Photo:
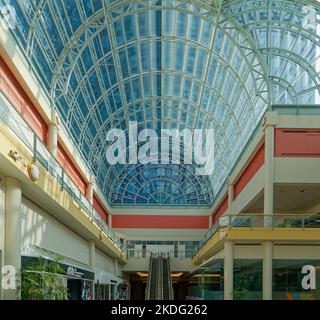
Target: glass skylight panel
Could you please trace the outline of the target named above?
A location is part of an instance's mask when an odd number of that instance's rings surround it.
[[[0,0],[1,5],[11,4],[17,12],[17,27],[12,33],[55,104],[65,125],[69,128],[74,138],[97,178],[97,182],[105,193],[111,205],[141,204],[148,205],[211,205],[250,136],[271,103],[316,103],[319,99],[318,91],[320,58],[319,37],[314,27],[303,27],[302,5],[290,0],[258,1],[231,0],[223,2],[219,24],[217,13],[210,6],[212,1],[150,1],[142,2],[120,1],[45,1],[35,18],[39,2],[31,0]],[[161,128],[215,128],[215,149],[216,155],[214,172],[211,177],[197,176],[193,165],[146,165],[110,166],[103,155],[105,151],[105,133],[113,127],[127,129],[129,121],[137,121],[139,129],[154,128],[159,132]],[[270,84],[268,75],[273,78]]]

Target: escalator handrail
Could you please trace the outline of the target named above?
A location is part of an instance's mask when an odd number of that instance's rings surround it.
[[[170,259],[169,255],[167,259],[168,273],[168,280],[169,284],[168,282],[169,288],[169,300],[173,300],[174,299],[173,294],[173,289],[171,273]]]
[[[151,288],[153,272],[153,267],[154,259],[152,254],[150,257],[149,268],[149,272],[147,282],[146,290],[145,297],[146,295],[146,300],[150,300]]]

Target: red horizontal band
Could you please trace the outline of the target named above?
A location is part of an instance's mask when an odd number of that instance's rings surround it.
[[[275,157],[291,157],[320,158],[320,129],[293,129],[275,129]]]
[[[178,216],[156,215],[112,215],[112,228],[120,228],[155,229],[208,229],[209,225],[209,216]]]

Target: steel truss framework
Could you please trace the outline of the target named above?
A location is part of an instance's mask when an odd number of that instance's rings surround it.
[[[1,0],[1,6],[10,4],[15,8],[17,15],[17,27],[11,31],[26,57],[40,78],[46,91],[87,162],[111,205],[185,205],[210,206],[251,135],[259,123],[265,111],[273,104],[315,104],[319,102],[320,30],[318,22],[319,5],[317,1],[251,0],[212,1],[126,0],[65,0],[61,1],[45,0]],[[109,165],[106,160],[106,133],[113,128],[128,130],[128,121],[137,121],[138,129],[153,128],[158,132],[162,129],[180,129],[213,128],[215,132],[215,166],[212,176],[197,176],[194,165],[181,164],[177,165]]]

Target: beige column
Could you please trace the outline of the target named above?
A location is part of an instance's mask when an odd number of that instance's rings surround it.
[[[111,229],[112,227],[112,214],[110,213],[108,213],[108,224]]]
[[[90,180],[88,184],[88,200],[91,205],[93,205],[94,192],[95,186],[95,180],[93,176],[90,176]]]
[[[276,112],[267,112],[264,125],[265,137],[265,159],[264,168],[265,172],[264,191],[264,227],[273,227],[274,201],[274,153],[275,143],[274,145],[275,134],[274,134],[276,125],[278,120]],[[273,245],[272,241],[264,241],[262,245],[263,255],[263,300],[272,300],[272,265]]]
[[[14,178],[6,177],[5,182],[6,186],[5,195],[5,240],[4,261],[4,265],[11,266],[15,267],[16,277],[16,286],[18,287],[20,281],[19,276],[21,268],[21,209],[22,189],[21,182]],[[21,298],[21,292],[16,289],[5,289],[4,287],[3,291],[5,300],[17,300]]]
[[[88,242],[89,248],[89,266],[94,272],[95,266],[95,242],[93,240],[89,240]],[[93,284],[93,299],[95,299],[95,281]]]
[[[211,213],[208,218],[209,220],[209,229],[212,227],[213,223],[213,216]]]
[[[233,214],[234,212],[233,208],[234,192],[234,185],[232,181],[231,177],[228,177],[227,183],[228,189],[228,212],[229,214]]]
[[[262,245],[263,249],[263,300],[272,300],[272,272],[273,252],[273,245],[272,241],[264,241]]]
[[[265,227],[272,227],[272,218],[274,203],[274,133],[275,127],[277,123],[277,112],[267,112],[264,125],[265,139],[265,158],[264,169],[265,173],[264,190],[264,212],[265,216],[264,223]]]
[[[116,259],[114,259],[114,274],[118,276],[119,269],[118,260]]]
[[[58,134],[60,121],[58,116],[55,110],[52,110],[51,115],[51,122],[49,123],[48,130],[48,149],[53,156],[55,157],[57,156],[58,144]]]
[[[234,245],[233,241],[229,240],[226,240],[224,246],[224,300],[233,300],[233,267],[234,249]]]
[[[95,267],[95,242],[93,240],[89,240],[88,245],[89,243],[89,265],[93,270]]]

